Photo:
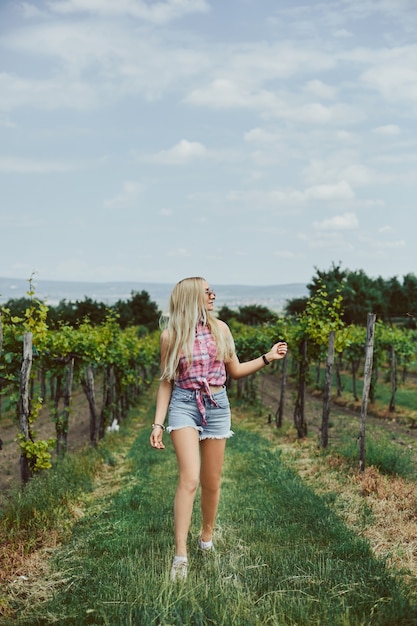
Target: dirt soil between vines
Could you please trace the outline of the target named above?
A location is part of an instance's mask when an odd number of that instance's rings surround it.
[[[17,441],[18,427],[16,422],[10,415],[0,419],[0,438],[2,442],[2,448],[0,452],[0,506],[11,491],[20,486],[20,455]],[[71,414],[69,422],[68,443],[68,451],[72,452],[85,446],[89,445],[89,411],[87,401],[82,391],[78,391],[73,394]],[[55,425],[52,419],[47,405],[41,410],[34,426],[37,440],[45,440],[56,437]]]
[[[0,438],[3,444],[0,454],[0,507],[9,493],[20,485],[20,459],[16,436],[18,432],[16,422],[8,415],[0,420]],[[73,394],[68,436],[68,451],[71,452],[89,445],[89,412],[87,399],[80,389]],[[413,453],[417,464],[417,428],[412,428],[394,416],[383,418],[373,416],[368,410],[367,427],[378,426],[394,436],[399,446],[407,446]],[[353,436],[359,432],[359,414],[351,409],[340,406],[334,402],[331,407],[329,438],[330,447],[336,442],[345,430],[351,431]],[[273,374],[266,374],[258,377],[258,391],[260,403],[264,408],[262,412],[274,422],[279,396],[279,378]],[[310,437],[319,441],[322,412],[322,398],[311,392],[307,392],[306,417]],[[35,423],[36,439],[46,439],[55,437],[55,427],[50,415],[49,407],[45,405]],[[294,403],[294,386],[290,383],[287,388],[284,416],[284,424],[292,423],[292,415]],[[297,434],[294,429],[294,441]]]

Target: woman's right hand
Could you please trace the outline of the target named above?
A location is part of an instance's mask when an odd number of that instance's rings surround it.
[[[280,341],[273,345],[271,349],[266,355],[265,355],[268,361],[282,359],[286,356],[288,348],[287,343],[284,341]]]
[[[153,424],[152,427],[152,431],[150,437],[150,443],[153,448],[158,449],[163,449],[166,447],[165,446],[162,441],[163,437],[164,428],[159,424]]]

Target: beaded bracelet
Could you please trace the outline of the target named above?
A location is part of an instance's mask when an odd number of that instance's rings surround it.
[[[153,430],[158,427],[160,427],[164,432],[165,430],[165,426],[162,424],[157,423],[153,423],[152,426],[152,430]]]
[[[262,356],[263,362],[264,360],[265,365],[269,365],[270,364],[270,360],[269,362],[265,354],[263,354]]]

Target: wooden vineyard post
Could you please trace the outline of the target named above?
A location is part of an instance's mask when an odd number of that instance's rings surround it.
[[[334,359],[335,331],[330,331],[329,335],[325,382],[323,398],[323,406],[321,430],[321,447],[326,448],[328,444],[328,427],[330,411],[331,389]]]
[[[365,468],[366,447],[365,446],[365,426],[368,400],[372,374],[373,356],[374,335],[376,315],[368,312],[367,325],[366,348],[365,356],[364,377],[360,422],[359,446],[360,450],[359,467],[360,472],[364,472]]]
[[[61,383],[59,385],[57,381],[56,402],[56,423],[57,445],[57,453],[60,457],[64,456],[67,450],[67,440],[72,389],[74,366],[74,358],[71,358],[67,364],[65,370],[65,385],[62,393]],[[61,412],[59,412],[59,402],[61,395],[63,399],[63,407]]]
[[[24,439],[24,441],[28,441],[30,437],[29,417],[30,415],[30,400],[29,395],[30,381],[30,377],[32,362],[32,332],[25,332],[23,342],[23,358],[21,367],[20,382],[19,413],[19,424],[20,432]],[[22,450],[20,460],[20,468],[22,483],[27,483],[31,476],[31,472],[28,458]]]
[[[305,419],[305,402],[306,380],[308,367],[307,354],[307,341],[304,337],[300,343],[299,350],[300,359],[299,361],[298,384],[298,389],[296,401],[293,414],[294,418],[294,424],[297,431],[298,438],[303,440],[307,435],[307,425]]]
[[[396,357],[395,346],[391,344],[390,348],[390,352],[391,372],[390,376],[391,380],[391,396],[389,406],[389,412],[395,412],[396,408],[395,400],[396,396],[397,386],[397,376]]]
[[[2,354],[3,340],[3,331],[2,318],[2,314],[0,310],[0,359]],[[0,377],[0,417],[2,413],[2,381]],[[1,448],[1,439],[0,441],[0,450]]]
[[[98,412],[95,397],[94,374],[92,364],[86,367],[85,375],[81,379],[81,384],[88,401],[90,417],[90,443],[93,447],[97,445],[98,437]]]
[[[278,428],[282,427],[283,419],[284,406],[286,385],[287,381],[287,374],[288,352],[284,358],[282,364],[282,374],[280,388],[280,395],[279,404],[276,413],[276,425]]]

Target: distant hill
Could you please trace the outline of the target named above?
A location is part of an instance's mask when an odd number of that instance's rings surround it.
[[[110,305],[119,300],[129,300],[132,291],[138,292],[145,290],[162,311],[166,311],[170,292],[173,286],[169,283],[125,282],[81,282],[34,280],[33,284],[35,288],[37,298],[52,306],[56,305],[62,300],[72,301],[82,300],[86,297]],[[308,291],[305,285],[300,283],[263,286],[239,285],[216,285],[216,309],[224,305],[234,309],[243,306],[254,304],[265,306],[274,311],[281,312],[287,300],[308,295]],[[8,299],[25,297],[29,286],[26,279],[0,278],[0,304],[4,304]]]

